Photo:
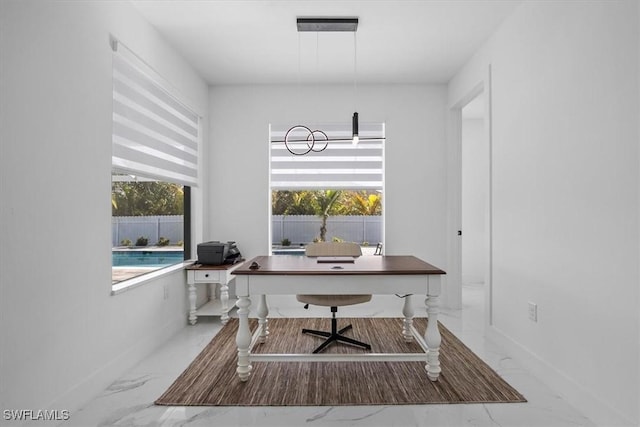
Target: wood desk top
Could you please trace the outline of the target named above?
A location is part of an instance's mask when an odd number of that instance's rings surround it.
[[[440,269],[413,256],[363,256],[356,258],[353,263],[338,262],[334,263],[318,263],[316,257],[312,257],[288,255],[277,255],[275,256],[258,256],[244,263],[231,274],[240,275],[373,275],[441,275],[446,273]],[[261,267],[257,269],[249,268],[254,261]]]

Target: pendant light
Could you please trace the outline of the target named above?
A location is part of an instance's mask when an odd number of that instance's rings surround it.
[[[354,110],[356,110],[357,88],[357,42],[356,33],[354,30]],[[357,145],[359,142],[358,115],[357,111],[354,111],[352,119],[352,144]]]
[[[291,127],[286,133],[283,141],[272,141],[275,142],[284,142],[285,147],[291,154],[300,156],[308,154],[312,152],[320,152],[327,148],[330,141],[345,141],[343,140],[330,140],[325,132],[321,130],[312,130],[310,127],[299,124]],[[358,18],[297,18],[297,32],[354,32],[354,106],[355,104],[356,78],[356,41],[355,34],[357,30],[358,22]],[[354,112],[352,119],[352,143],[356,145],[359,141],[358,126],[358,113]],[[295,150],[296,143],[304,143],[301,150]],[[301,138],[295,136],[301,134],[305,135]],[[299,53],[299,63],[300,61],[300,51]]]
[[[359,138],[358,121],[358,113],[354,111],[352,119],[352,143],[356,146],[359,142]]]

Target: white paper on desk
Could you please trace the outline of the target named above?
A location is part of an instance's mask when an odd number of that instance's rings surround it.
[[[317,262],[320,263],[354,263],[355,261],[355,257],[351,256],[321,256],[317,257]]]

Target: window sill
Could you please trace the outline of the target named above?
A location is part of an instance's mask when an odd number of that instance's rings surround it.
[[[117,295],[143,285],[151,281],[153,281],[163,276],[174,273],[175,271],[184,269],[187,266],[193,264],[194,260],[188,260],[181,263],[179,263],[144,274],[116,283],[112,285],[111,295]]]

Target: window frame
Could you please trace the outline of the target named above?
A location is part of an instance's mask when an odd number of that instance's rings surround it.
[[[116,38],[110,35],[110,42],[112,53],[112,77],[113,81],[112,98],[112,170],[147,177],[153,180],[183,185],[183,261],[163,267],[114,283],[112,273],[112,294],[117,294],[179,269],[192,262],[192,188],[198,185],[200,178],[202,135],[202,117],[185,101],[185,97],[150,65]]]
[[[357,187],[346,187],[342,184],[335,187],[328,186],[322,188],[315,186],[306,187],[302,186],[283,187],[279,184],[275,189],[273,183],[273,144],[280,142],[284,139],[283,136],[286,131],[286,126],[270,124],[268,129],[270,142],[269,149],[268,187],[269,195],[268,235],[269,247],[269,254],[272,254],[273,247],[274,243],[273,238],[273,191],[293,191],[306,190],[310,191],[319,190],[340,190],[349,191],[372,190],[378,191],[382,194],[381,233],[381,242],[376,242],[372,244],[373,248],[384,244],[385,236],[385,187],[386,176],[385,169],[386,137],[386,124],[382,122],[380,123],[371,123],[361,124],[361,135],[364,134],[365,138],[361,138],[361,143],[366,144],[367,139],[374,141],[380,141],[380,150],[381,164],[380,168],[381,180],[381,184],[379,188],[375,188],[370,186]],[[323,125],[317,125],[318,128],[323,130],[330,129],[327,133],[330,140],[336,138],[342,139],[342,143],[351,136],[351,122],[347,123],[334,123]],[[296,156],[291,153],[292,158],[312,156],[317,153],[312,152],[302,156]],[[352,144],[350,141],[346,144]]]
[[[182,261],[174,263],[145,272],[141,272],[135,276],[113,283],[113,261],[112,264],[112,294],[120,293],[129,288],[133,288],[160,276],[170,273],[177,269],[181,268],[192,263],[191,257],[192,251],[191,245],[192,241],[191,230],[192,217],[191,202],[191,187],[183,184],[183,227],[182,250],[183,254]],[[148,181],[167,182],[152,179],[148,179]]]

